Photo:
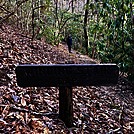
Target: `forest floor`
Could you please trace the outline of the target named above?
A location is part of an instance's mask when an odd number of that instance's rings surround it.
[[[98,63],[94,60],[73,50],[72,53],[68,53],[67,46],[59,44],[59,47],[53,46],[47,44],[43,41],[36,40],[32,41],[31,40],[28,35],[24,34],[16,28],[12,27],[8,25],[2,25],[0,28],[0,133],[3,134],[43,134],[108,134],[130,134],[134,133],[134,96],[133,89],[131,85],[125,78],[120,76],[117,86],[111,86],[107,87],[103,86],[95,87],[96,86],[84,87],[73,87],[73,103],[74,117],[73,119],[74,127],[68,129],[63,122],[58,118],[59,102],[59,93],[58,88],[54,87],[46,88],[21,88],[17,86],[15,72],[15,68],[18,64],[27,63],[41,64],[74,63],[78,64],[91,63]]]

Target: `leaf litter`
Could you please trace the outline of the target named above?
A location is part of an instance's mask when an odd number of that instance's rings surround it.
[[[78,64],[91,63],[98,63],[94,60],[93,60],[86,56],[80,54],[80,53],[73,51],[73,53],[69,54],[65,45],[60,44],[59,47],[46,44],[44,40],[35,40],[33,41],[18,29],[5,24],[3,24],[0,30],[0,133],[7,134],[5,133],[18,134],[22,133],[27,134],[82,134],[112,134],[116,133],[123,134],[129,134],[134,133],[134,98],[133,87],[129,83],[124,77],[120,77],[117,86],[102,87],[104,86],[98,87],[91,86],[89,87],[73,87],[73,107],[74,115],[73,122],[74,127],[70,128],[67,128],[64,123],[58,118],[59,102],[59,92],[57,87],[39,88],[21,88],[17,86],[15,73],[15,69],[16,65],[25,63],[34,64],[41,64],[74,63]]]

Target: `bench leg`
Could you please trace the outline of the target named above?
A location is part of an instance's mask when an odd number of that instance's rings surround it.
[[[73,125],[73,110],[72,95],[72,87],[59,87],[59,118],[64,122],[67,127],[72,127]]]

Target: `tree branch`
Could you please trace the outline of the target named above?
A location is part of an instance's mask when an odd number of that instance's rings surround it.
[[[18,8],[19,7],[24,3],[28,1],[29,0],[24,0],[22,1],[17,3],[16,5],[17,5],[11,13],[9,10],[9,14],[5,16],[1,21],[0,19],[0,24],[7,20],[7,19],[13,15],[14,15]]]

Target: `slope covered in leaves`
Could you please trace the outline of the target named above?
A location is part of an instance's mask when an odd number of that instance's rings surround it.
[[[73,51],[72,55],[68,53],[66,46],[61,45],[57,48],[47,44],[43,41],[31,41],[29,35],[24,34],[16,28],[12,28],[11,26],[3,25],[0,29],[0,133],[13,133],[17,134],[24,133],[24,134],[29,133],[34,134],[32,133],[58,134],[65,133],[82,134],[91,133],[95,134],[100,133],[106,133],[110,134],[115,133],[123,133],[130,134],[134,132],[134,95],[131,89],[131,85],[123,78],[119,78],[118,86],[110,87],[74,87],[73,90],[74,122],[74,128],[67,128],[64,124],[58,117],[58,100],[59,96],[58,93],[58,89],[54,87],[46,88],[21,88],[17,86],[15,72],[14,72],[16,64],[27,63],[43,64],[62,63],[75,63],[79,64],[88,63],[96,63],[95,61],[86,56],[80,54],[74,51]]]

